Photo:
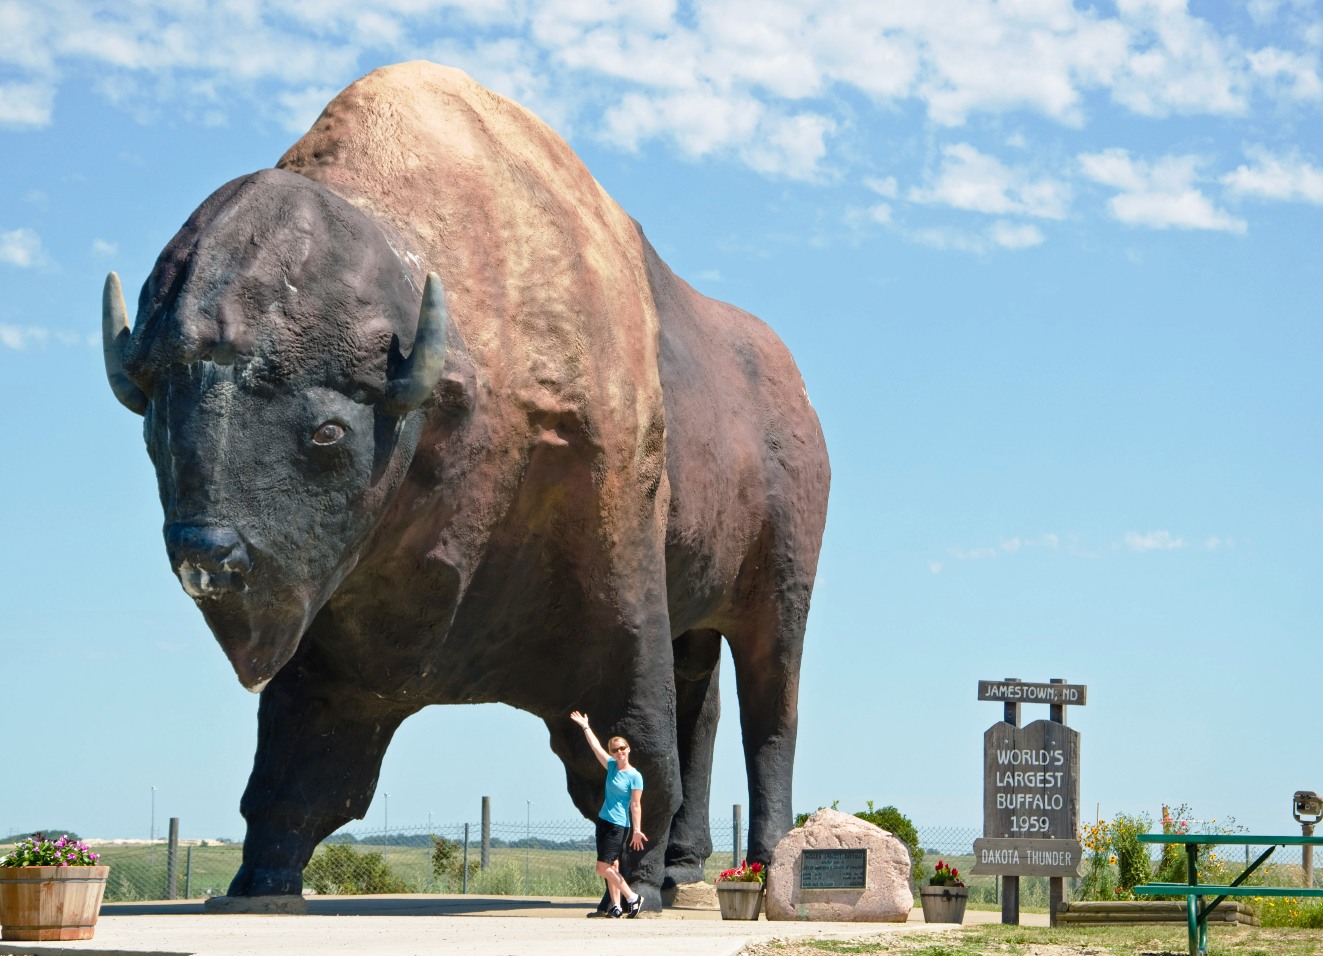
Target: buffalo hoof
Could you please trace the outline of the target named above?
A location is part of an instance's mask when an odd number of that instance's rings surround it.
[[[231,896],[208,898],[204,904],[204,912],[219,914],[299,915],[305,915],[307,911],[307,904],[303,896],[280,895],[274,896],[239,897]]]
[[[279,897],[290,896],[302,898],[302,872],[296,869],[255,867],[245,863],[240,868],[231,883],[227,894],[228,898],[245,897]]]
[[[666,865],[664,878],[662,882],[663,892],[675,886],[706,881],[703,861],[695,862],[677,863],[673,862]]]

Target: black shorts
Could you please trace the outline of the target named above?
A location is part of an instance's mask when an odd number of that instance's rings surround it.
[[[615,863],[623,854],[630,830],[597,817],[596,822],[596,857],[597,861],[608,864]]]

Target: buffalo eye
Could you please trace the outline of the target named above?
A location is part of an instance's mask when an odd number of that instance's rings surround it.
[[[312,435],[312,441],[315,445],[322,446],[334,445],[342,439],[348,430],[344,425],[336,421],[328,421],[319,426]]]

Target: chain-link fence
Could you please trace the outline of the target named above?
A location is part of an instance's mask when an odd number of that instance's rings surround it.
[[[589,820],[492,822],[485,861],[480,824],[449,824],[378,831],[366,830],[337,833],[317,848],[304,874],[304,889],[322,894],[419,893],[461,893],[555,897],[595,897],[601,893],[601,882],[594,872],[594,828]],[[105,844],[93,847],[110,867],[106,896],[108,902],[223,896],[241,863],[241,844],[210,841],[180,843],[172,864],[168,844],[163,843]],[[926,879],[940,859],[958,868],[969,887],[972,906],[996,906],[1001,896],[997,877],[973,875],[973,843],[982,833],[976,828],[918,827],[922,871]],[[708,880],[739,860],[744,835],[733,817],[710,821],[714,850],[705,867]],[[1278,885],[1302,884],[1301,847],[1278,848],[1269,865],[1259,871],[1263,882]],[[1023,909],[1047,908],[1049,887],[1047,878],[1021,877],[1020,898]],[[1265,847],[1225,847],[1217,861],[1229,865],[1253,862]],[[1068,899],[1079,899],[1082,881],[1071,879],[1066,889]],[[1149,848],[1156,867],[1162,847]],[[174,870],[174,892],[170,893],[170,872]]]
[[[304,889],[321,894],[424,893],[470,893],[486,895],[597,896],[603,884],[595,872],[595,825],[585,820],[515,823],[492,821],[485,853],[479,824],[452,824],[373,831],[349,831],[335,834],[318,847],[304,872]],[[170,893],[170,850],[165,842],[97,845],[93,848],[111,868],[106,893],[107,902],[206,897],[224,895],[242,860],[242,845],[235,843],[182,841],[174,857],[174,894]],[[735,852],[733,820],[712,821],[714,852],[707,865],[708,879],[730,865]]]

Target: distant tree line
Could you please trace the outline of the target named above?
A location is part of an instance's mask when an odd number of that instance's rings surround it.
[[[17,843],[28,838],[37,839],[44,837],[57,839],[61,836],[65,836],[71,839],[81,841],[81,836],[72,829],[54,828],[47,828],[35,830],[12,833],[0,839],[4,843]]]
[[[433,847],[433,836],[427,833],[410,832],[368,835],[360,839],[348,833],[336,833],[322,842],[331,845],[348,845],[361,844],[374,846]],[[540,837],[527,837],[511,840],[492,838],[491,847],[500,848],[561,851],[572,850],[595,851],[595,843],[593,838],[558,841]],[[470,845],[477,845],[481,840],[476,834],[471,837]]]

